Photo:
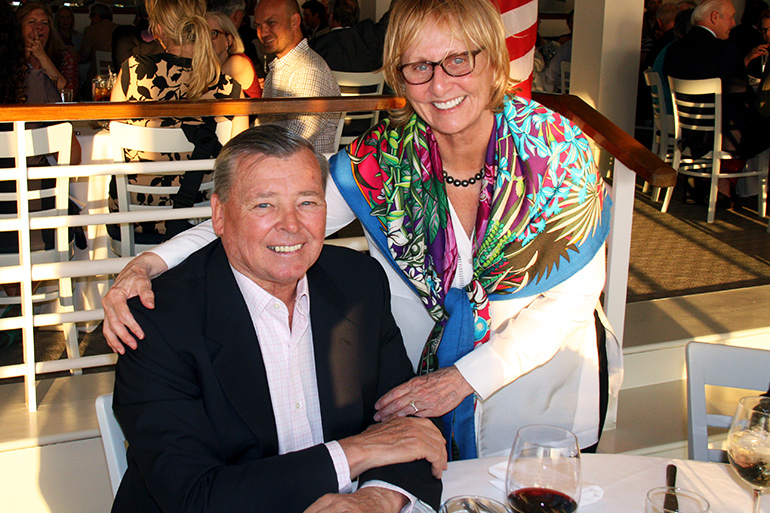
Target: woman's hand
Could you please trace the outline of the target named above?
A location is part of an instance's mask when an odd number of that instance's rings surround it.
[[[151,278],[167,270],[165,262],[156,254],[147,252],[133,259],[120,273],[115,280],[113,285],[102,300],[104,312],[103,333],[108,344],[117,354],[125,354],[124,344],[132,349],[137,349],[137,342],[134,336],[140,339],[144,339],[144,332],[131,314],[126,302],[131,298],[138,295],[143,305],[149,309],[154,308],[154,294],[151,287]]]
[[[746,67],[752,60],[756,58],[764,55],[768,55],[768,48],[770,45],[766,44],[761,44],[752,49],[747,55],[744,60]]]
[[[464,398],[475,392],[455,366],[450,366],[425,375],[416,377],[405,383],[394,388],[378,400],[375,407],[378,411],[373,418],[377,421],[386,421],[396,416],[440,417],[458,406]]]
[[[26,54],[28,60],[30,55],[41,61],[47,58],[44,48],[39,39],[34,38],[27,41],[26,46]]]
[[[40,40],[36,38],[27,40],[25,47],[27,61],[32,64],[32,66],[43,70],[60,92],[66,86],[67,80],[56,67],[47,54]]]

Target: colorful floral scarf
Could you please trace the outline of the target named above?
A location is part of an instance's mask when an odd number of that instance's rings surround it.
[[[438,146],[429,126],[415,114],[404,127],[392,128],[387,120],[368,132],[332,159],[332,175],[345,199],[381,251],[418,296],[436,324],[424,348],[419,367],[420,375],[450,365],[490,338],[489,301],[538,295],[566,280],[588,263],[602,246],[609,229],[610,201],[595,167],[589,143],[577,126],[535,102],[513,97],[505,102],[503,112],[495,115],[495,125],[487,150],[478,214],[472,242],[474,279],[464,290],[451,288],[459,262],[454,231],[463,229],[452,225]],[[444,419],[447,440],[453,440],[461,459],[476,457],[473,400],[471,395]]]

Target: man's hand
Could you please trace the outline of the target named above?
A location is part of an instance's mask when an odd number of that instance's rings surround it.
[[[456,408],[465,397],[475,392],[455,366],[450,366],[412,379],[407,382],[392,389],[377,401],[375,407],[378,411],[373,418],[377,421],[387,421],[397,416],[439,417]]]
[[[154,294],[151,287],[151,278],[167,270],[165,262],[156,254],[148,252],[133,259],[118,275],[113,285],[101,301],[104,311],[103,333],[109,346],[118,354],[124,354],[125,350],[124,344],[132,349],[137,349],[137,342],[134,337],[144,339],[144,332],[131,314],[126,302],[131,298],[138,295],[143,305],[149,309],[154,308]]]
[[[393,464],[410,462],[425,459],[432,465],[432,474],[439,480],[446,467],[447,459],[444,436],[430,420],[411,417],[398,417],[388,422],[375,424],[366,429],[363,433],[338,441],[349,463],[351,479],[354,479],[367,470]]]
[[[408,500],[404,495],[388,489],[373,486],[362,488],[351,494],[328,494],[321,497],[307,509],[304,513],[333,513],[337,512],[354,513],[368,513],[372,512],[397,513],[407,504]]]

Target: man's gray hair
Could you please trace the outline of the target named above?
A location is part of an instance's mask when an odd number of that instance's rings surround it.
[[[705,0],[693,10],[691,21],[693,25],[700,25],[703,20],[709,16],[712,12],[717,11],[721,13],[723,7],[727,0]]]
[[[235,12],[239,10],[245,11],[246,5],[244,0],[212,0],[209,5],[209,11],[220,12],[224,14],[229,17]]]
[[[318,162],[321,172],[322,185],[325,190],[329,172],[329,164],[325,157],[315,149],[310,142],[281,126],[275,125],[265,125],[250,128],[242,132],[230,140],[222,149],[214,164],[214,191],[222,202],[226,202],[235,179],[235,173],[242,160],[247,157],[255,157],[256,162],[265,157],[272,157],[282,159],[288,159],[304,149],[310,150]]]

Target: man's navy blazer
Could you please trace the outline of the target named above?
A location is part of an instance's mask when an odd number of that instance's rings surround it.
[[[146,334],[138,349],[119,356],[113,408],[128,440],[128,467],[114,503],[113,511],[216,512],[301,512],[323,494],[338,492],[337,478],[329,453],[323,444],[280,456],[267,378],[254,327],[220,241],[216,240],[152,282],[156,298],[154,310],[145,309],[135,297],[128,305]],[[398,329],[391,314],[388,282],[382,269],[373,259],[347,249],[325,246],[318,260],[308,272],[311,321],[324,441],[336,440],[360,433],[373,422],[374,404],[384,392],[414,376]],[[442,483],[431,475],[429,462],[421,461],[373,469],[360,477],[359,482],[376,479],[398,485],[437,509]]]
[[[695,25],[686,36],[668,46],[664,63],[664,75],[677,78],[691,80],[711,78],[720,78],[722,86],[723,115],[722,126],[722,150],[738,153],[740,158],[747,158],[755,155],[763,144],[758,141],[755,132],[764,129],[764,125],[756,126],[757,112],[752,112],[755,100],[754,93],[748,83],[748,73],[738,47],[731,42],[717,38],[705,28]],[[685,131],[683,139],[686,145],[691,149],[693,156],[699,157],[712,150],[714,137],[710,133]]]

